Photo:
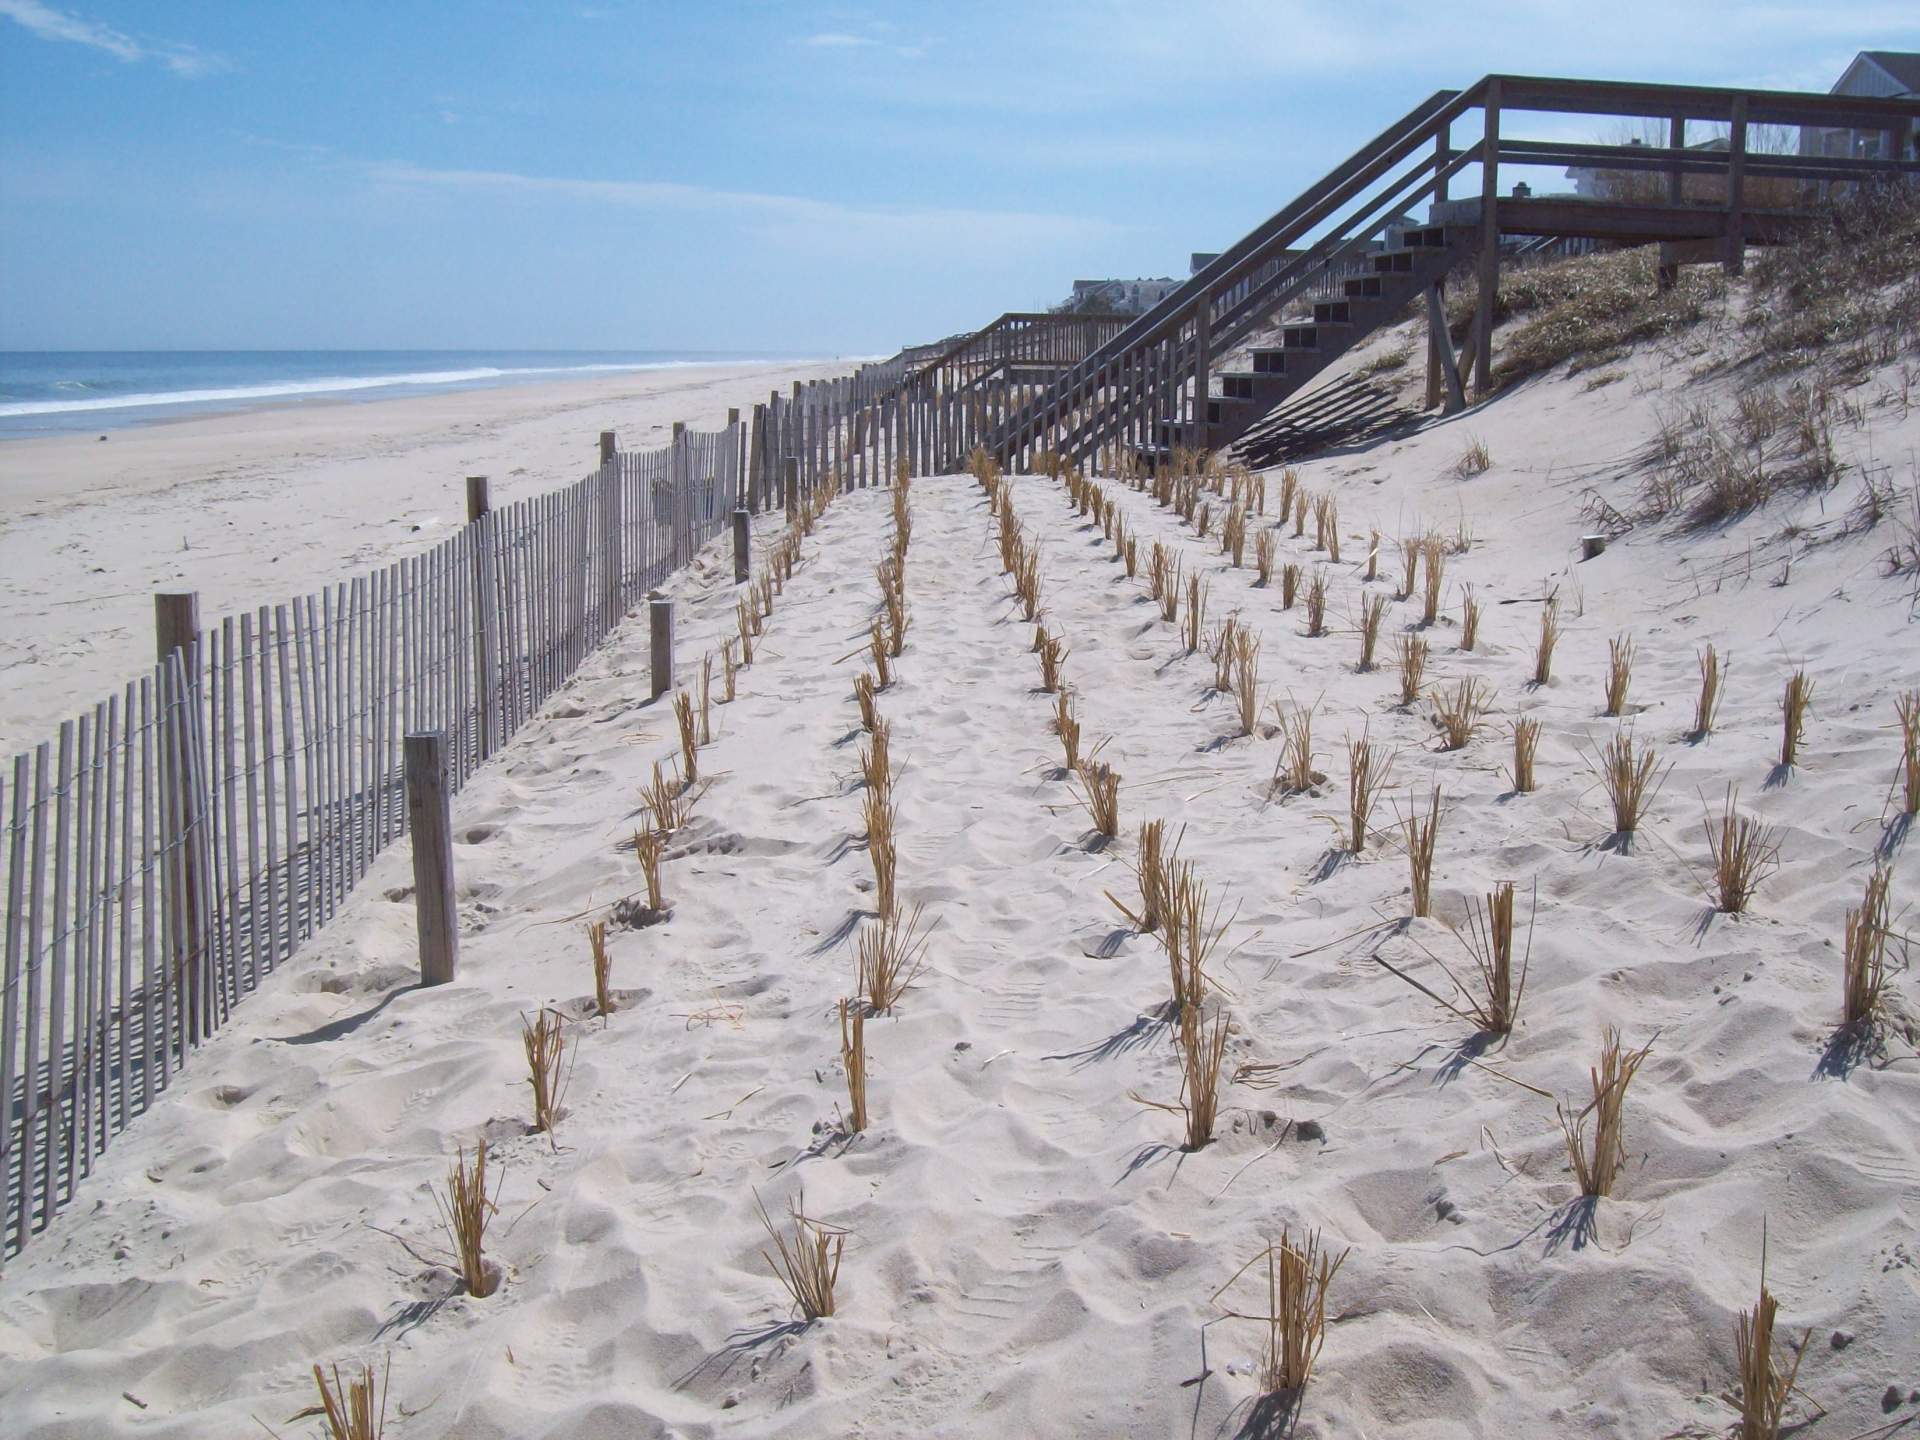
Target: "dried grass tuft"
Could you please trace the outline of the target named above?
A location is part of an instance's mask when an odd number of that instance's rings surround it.
[[[312,1366],[313,1377],[319,1396],[319,1406],[302,1414],[320,1413],[326,1427],[327,1440],[380,1440],[384,1434],[391,1375],[390,1353],[379,1386],[379,1403],[377,1413],[374,1406],[375,1378],[373,1367],[367,1364],[360,1374],[343,1377],[337,1364],[333,1366],[331,1379],[318,1363]]]
[[[1164,910],[1159,934],[1169,963],[1172,1008],[1177,1015],[1203,1003],[1208,983],[1206,965],[1227,927],[1220,922],[1223,902],[1208,909],[1208,890],[1189,861],[1178,861],[1170,854],[1163,859]]]
[[[1532,919],[1530,915],[1527,946],[1517,971],[1514,965],[1514,885],[1503,880],[1488,895],[1484,905],[1469,901],[1467,931],[1449,927],[1474,963],[1473,984],[1464,983],[1445,962],[1428,951],[1452,985],[1453,996],[1443,994],[1376,954],[1377,963],[1483,1033],[1505,1036],[1515,1026],[1530,962]]]
[[[1559,634],[1557,601],[1549,600],[1542,610],[1540,633],[1536,649],[1533,684],[1543,686],[1550,682],[1553,653]]]
[[[737,641],[731,637],[722,642],[723,688],[721,703],[731,704],[736,698],[736,671],[735,648]]]
[[[585,929],[589,942],[594,985],[596,1013],[605,1016],[613,1013],[614,1005],[610,984],[611,958],[607,940],[607,922],[603,920],[590,923]]]
[[[646,890],[648,909],[659,914],[664,911],[661,865],[666,841],[657,831],[644,828],[635,831],[633,842]]]
[[[1305,599],[1306,621],[1306,634],[1311,637],[1317,637],[1325,634],[1325,612],[1328,588],[1327,574],[1323,569],[1316,569],[1309,581]]]
[[[1230,1033],[1230,1017],[1225,1011],[1217,1012],[1210,1027],[1203,1023],[1197,1003],[1182,1008],[1178,1035],[1183,1077],[1180,1097],[1173,1103],[1154,1101],[1131,1091],[1131,1096],[1137,1103],[1183,1116],[1185,1124],[1184,1150],[1191,1152],[1199,1150],[1211,1141],[1217,1116],[1222,1064]]]
[[[1362,854],[1365,849],[1371,812],[1391,773],[1393,757],[1379,746],[1373,745],[1364,731],[1362,736],[1348,741],[1349,771],[1349,807],[1348,848],[1353,855]]]
[[[1399,817],[1409,857],[1411,880],[1411,913],[1414,918],[1425,918],[1431,915],[1431,875],[1442,811],[1440,786],[1435,784],[1430,795],[1427,813],[1424,818],[1412,811]]]
[[[1605,689],[1606,707],[1603,713],[1609,717],[1623,714],[1630,682],[1635,643],[1629,633],[1609,641],[1610,655]]]
[[[1801,668],[1786,682],[1781,703],[1783,726],[1780,765],[1791,768],[1796,765],[1807,711],[1814,693],[1814,683]]]
[[[1183,633],[1187,653],[1191,655],[1200,650],[1203,641],[1206,606],[1210,587],[1198,573],[1187,576],[1187,597]]]
[[[867,1059],[864,1041],[864,1012],[842,997],[838,1006],[841,1031],[841,1055],[849,1097],[849,1111],[846,1126],[848,1134],[859,1134],[867,1129]]]
[[[562,1062],[568,1047],[563,1018],[558,1012],[543,1008],[535,1021],[530,1022],[522,1015],[523,1045],[529,1067],[529,1081],[533,1098],[533,1131],[552,1135],[567,1084]]]
[[[890,1012],[922,968],[927,941],[921,922],[924,906],[916,906],[908,916],[888,915],[866,925],[860,933],[856,951],[858,990],[871,1012],[877,1014]]]
[[[1780,846],[1774,828],[1737,813],[1737,786],[1728,785],[1722,814],[1717,819],[1709,813],[1706,817],[1707,837],[1713,862],[1714,888],[1719,910],[1734,914],[1744,913],[1760,882],[1777,866]]]
[[[897,854],[895,830],[896,808],[885,791],[871,788],[865,791],[863,810],[867,836],[867,846],[875,877],[876,912],[884,919],[895,915],[895,885]]]
[[[1074,713],[1072,693],[1063,687],[1056,693],[1056,710],[1053,727],[1062,742],[1065,769],[1070,774],[1076,770],[1079,762],[1079,747],[1081,735],[1081,725]]]
[[[1890,891],[1891,871],[1884,865],[1875,865],[1867,881],[1861,907],[1847,911],[1843,953],[1843,1026],[1864,1030],[1880,1013],[1890,972],[1888,958]]]
[[[1622,729],[1602,748],[1596,768],[1609,799],[1616,835],[1629,836],[1635,833],[1649,806],[1664,782],[1666,772],[1659,771],[1657,749],[1650,745],[1637,749],[1631,731]]]
[[[1920,814],[1920,688],[1904,692],[1896,700],[1896,710],[1902,733],[1898,780],[1901,796],[1900,804],[1902,813],[1909,816]]]
[[[1280,722],[1282,745],[1273,783],[1291,793],[1305,793],[1316,784],[1316,773],[1313,769],[1312,726],[1316,705],[1296,705],[1283,709],[1276,703],[1275,710]]]
[[[1246,512],[1242,505],[1235,503],[1228,510],[1221,527],[1222,549],[1230,558],[1232,566],[1239,569],[1244,563],[1246,528]]]
[[[871,673],[863,672],[854,679],[854,693],[859,710],[863,729],[871,733],[881,722],[878,717],[875,695],[877,690]]]
[[[745,595],[738,599],[736,615],[742,667],[750,667],[753,663],[753,639],[756,632]]]
[[[1302,573],[1301,566],[1297,563],[1289,562],[1283,565],[1281,572],[1281,606],[1283,610],[1292,608],[1295,604]]]
[[[1078,797],[1089,815],[1094,829],[1100,835],[1111,838],[1118,835],[1118,796],[1119,774],[1107,762],[1082,758],[1075,772],[1080,782]]]
[[[1468,584],[1463,587],[1461,632],[1459,648],[1466,652],[1474,651],[1477,645],[1481,608],[1472,585]]]
[[[1270,586],[1273,578],[1275,547],[1273,532],[1263,526],[1257,533],[1255,543],[1255,564],[1257,575],[1257,584],[1262,587]]]
[[[1063,664],[1070,650],[1060,638],[1050,633],[1043,627],[1036,627],[1033,650],[1038,654],[1042,677],[1041,688],[1044,693],[1055,693],[1060,691],[1063,681]]]
[[[1619,1032],[1610,1027],[1605,1031],[1600,1063],[1589,1071],[1593,1099],[1575,1115],[1563,1105],[1556,1106],[1563,1131],[1568,1157],[1583,1196],[1602,1197],[1610,1195],[1626,1158],[1623,1134],[1624,1094],[1651,1049],[1651,1041],[1636,1052],[1622,1052]],[[1585,1128],[1589,1116],[1595,1121],[1590,1147],[1587,1142]]]
[[[1410,706],[1419,698],[1429,646],[1423,637],[1409,634],[1401,636],[1397,644],[1401,705]]]
[[[685,821],[692,799],[692,787],[675,779],[670,780],[657,759],[653,765],[651,783],[642,792],[642,803],[649,812],[654,833],[663,838],[677,830]]]
[[[1427,536],[1422,543],[1422,556],[1424,563],[1424,580],[1422,624],[1431,625],[1437,622],[1446,566],[1447,542],[1439,536]]]
[[[881,621],[877,618],[871,622],[868,638],[868,650],[877,689],[883,691],[891,687],[894,681],[885,633]]]
[[[1454,467],[1455,475],[1463,480],[1487,472],[1493,462],[1489,449],[1483,441],[1476,437],[1471,439]]]
[[[1766,1245],[1763,1237],[1760,1290],[1754,1310],[1741,1312],[1736,1325],[1736,1354],[1739,1376],[1740,1440],[1779,1440],[1786,1406],[1811,1334],[1810,1326],[1790,1353],[1790,1362],[1783,1370],[1775,1355],[1774,1332],[1779,1302],[1766,1286]]]
[[[1513,754],[1509,775],[1515,792],[1519,794],[1532,793],[1535,789],[1535,759],[1542,723],[1537,719],[1522,717],[1515,720],[1512,728]]]
[[[847,1231],[804,1214],[804,1192],[789,1204],[789,1232],[784,1234],[777,1230],[756,1191],[755,1200],[764,1227],[777,1248],[777,1256],[762,1250],[762,1257],[790,1297],[794,1309],[809,1323],[834,1314],[835,1288]]]
[[[713,740],[711,718],[711,708],[712,654],[702,656],[700,699],[700,745],[711,745]]]
[[[676,693],[674,705],[681,746],[682,772],[688,785],[694,783],[698,777],[698,740],[695,713],[692,698],[686,691]]]
[[[1722,670],[1715,646],[1709,643],[1702,650],[1699,657],[1701,684],[1691,735],[1697,740],[1706,738],[1712,731],[1720,701]]]
[[[1445,739],[1445,749],[1452,750],[1462,749],[1469,742],[1480,726],[1491,697],[1475,677],[1460,679],[1450,690],[1437,687],[1433,693],[1434,718]]]
[[[1412,597],[1417,581],[1419,562],[1424,548],[1424,536],[1403,536],[1397,541],[1401,562],[1401,576],[1399,588],[1395,598],[1404,601]]]
[[[1309,1232],[1298,1246],[1284,1226],[1279,1237],[1240,1268],[1212,1297],[1215,1303],[1248,1271],[1265,1264],[1267,1294],[1265,1311],[1248,1312],[1222,1307],[1227,1317],[1255,1322],[1263,1327],[1258,1378],[1263,1394],[1282,1394],[1298,1391],[1307,1384],[1323,1345],[1326,1325],[1326,1301],[1332,1282],[1350,1251],[1331,1258],[1321,1247],[1319,1232]]]
[[[863,782],[867,788],[890,794],[892,779],[890,759],[890,726],[884,721],[877,721],[860,751],[860,760]]]
[[[1380,595],[1367,595],[1362,598],[1359,618],[1356,625],[1360,638],[1360,653],[1357,669],[1362,672],[1373,669],[1377,641],[1387,602],[1385,597]]]
[[[475,1298],[487,1298],[498,1286],[498,1274],[487,1266],[483,1253],[485,1233],[492,1216],[498,1212],[496,1203],[500,1181],[495,1182],[493,1195],[487,1193],[486,1179],[488,1147],[484,1139],[480,1141],[470,1165],[462,1148],[449,1171],[444,1194],[435,1190],[434,1198],[451,1243],[467,1293]]]
[[[1250,737],[1255,734],[1260,710],[1258,666],[1260,643],[1250,630],[1243,628],[1238,632],[1234,648],[1232,685],[1240,734]]]

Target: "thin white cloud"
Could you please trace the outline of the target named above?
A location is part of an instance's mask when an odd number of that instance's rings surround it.
[[[879,42],[870,38],[852,34],[836,32],[814,34],[803,38],[800,43],[805,46],[815,48],[859,48],[876,46]]]
[[[753,233],[840,254],[914,246],[949,253],[985,246],[1056,250],[1081,246],[1116,234],[1120,227],[1089,217],[1038,212],[857,204],[795,196],[719,189],[673,182],[593,179],[528,175],[512,171],[441,169],[391,162],[366,166],[365,174],[378,186],[417,192],[492,196],[507,199],[558,200],[647,211],[675,211],[731,218]]]
[[[105,53],[123,62],[131,64],[152,60],[182,78],[195,78],[228,68],[225,59],[187,44],[145,41],[111,27],[50,6],[39,0],[0,0],[0,16],[10,19],[41,39],[82,45]]]

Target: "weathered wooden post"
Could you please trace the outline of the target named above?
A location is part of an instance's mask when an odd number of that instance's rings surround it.
[[[1496,76],[1486,80],[1483,104],[1484,132],[1481,155],[1482,183],[1480,218],[1480,250],[1477,275],[1478,291],[1474,336],[1475,352],[1475,397],[1482,400],[1492,393],[1492,333],[1500,264],[1497,206],[1500,130],[1501,80]]]
[[[458,917],[451,845],[450,794],[444,731],[409,732],[404,738],[404,770],[413,866],[417,937],[422,983],[431,986],[455,979],[458,950]]]
[[[469,475],[465,479],[466,488],[467,519],[470,524],[491,511],[489,478],[484,475]]]
[[[163,707],[159,735],[161,751],[159,811],[164,837],[162,852],[179,856],[173,874],[178,882],[173,928],[172,960],[178,984],[183,988],[189,1042],[195,1044],[209,1032],[207,970],[211,958],[209,918],[203,900],[201,849],[195,828],[208,813],[208,798],[200,781],[204,773],[193,760],[198,725],[184,707],[199,708],[196,650],[200,630],[197,592],[163,592],[155,595],[156,658],[163,666],[177,656],[177,688],[162,683],[163,698],[171,689],[175,704]]]
[[[496,623],[492,599],[492,529],[489,484],[486,476],[468,476],[466,483],[468,525],[474,528],[471,560],[473,600],[474,664],[477,703],[479,711],[477,729],[480,759],[484,760],[494,752],[498,690],[497,659],[494,642]],[[453,718],[443,717],[451,725]]]
[[[674,601],[654,590],[649,597],[650,641],[650,699],[656,699],[673,688],[674,680]]]
[[[599,434],[599,477],[603,507],[603,592],[606,601],[601,632],[609,631],[624,616],[626,591],[624,494],[619,475],[615,431],[606,431]]]
[[[1731,103],[1731,119],[1728,150],[1729,162],[1727,193],[1726,244],[1724,271],[1729,276],[1740,275],[1744,269],[1744,178],[1747,154],[1747,98],[1745,94],[1736,94]]]
[[[745,583],[750,577],[750,514],[743,505],[732,512],[735,583]]]
[[[795,456],[787,456],[783,462],[783,483],[786,514],[790,520],[797,517],[799,508],[799,459]]]
[[[764,500],[766,484],[766,407],[762,404],[755,404],[752,408],[746,467],[746,505],[750,512],[758,513]]]
[[[690,515],[688,450],[685,421],[674,421],[672,427],[670,464],[674,522],[674,561],[676,568],[690,560],[693,547],[688,532]]]

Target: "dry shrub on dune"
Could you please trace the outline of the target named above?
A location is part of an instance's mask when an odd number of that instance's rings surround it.
[[[1634,647],[1632,635],[1623,635],[1609,642],[1610,652],[1605,691],[1606,707],[1603,713],[1609,716],[1620,716],[1624,711],[1631,675]]]
[[[1211,1298],[1215,1304],[1248,1271],[1264,1265],[1266,1284],[1266,1308],[1262,1311],[1242,1311],[1223,1305],[1223,1313],[1230,1318],[1255,1322],[1263,1328],[1258,1381],[1263,1394],[1287,1394],[1305,1387],[1324,1343],[1327,1293],[1349,1250],[1334,1258],[1321,1248],[1319,1232],[1308,1232],[1298,1244],[1283,1225],[1281,1235],[1239,1269]]]
[[[1075,772],[1080,783],[1077,797],[1088,812],[1094,831],[1109,839],[1118,835],[1118,788],[1120,776],[1107,762],[1082,757]]]
[[[1637,749],[1631,731],[1623,728],[1601,749],[1596,767],[1609,801],[1615,834],[1625,836],[1634,834],[1669,771],[1659,771],[1657,749],[1650,745]]]
[[[1610,1027],[1604,1033],[1600,1064],[1590,1069],[1592,1100],[1576,1114],[1563,1105],[1557,1106],[1568,1157],[1583,1197],[1604,1197],[1610,1195],[1626,1158],[1623,1127],[1624,1098],[1628,1087],[1651,1048],[1651,1042],[1634,1052],[1623,1052],[1619,1032]],[[1590,1116],[1595,1122],[1590,1146],[1587,1142],[1586,1124]]]
[[[804,1214],[804,1192],[788,1206],[789,1230],[784,1234],[777,1230],[756,1191],[755,1200],[764,1227],[776,1246],[777,1254],[761,1253],[773,1274],[789,1295],[794,1309],[809,1323],[835,1314],[835,1289],[847,1231]]]
[[[1707,836],[1713,863],[1714,892],[1718,908],[1730,914],[1743,913],[1762,880],[1777,866],[1780,847],[1774,828],[1737,813],[1737,786],[1728,785],[1723,811],[1719,818],[1706,814]]]
[[[1443,733],[1446,750],[1463,749],[1479,728],[1491,698],[1477,678],[1469,677],[1458,680],[1451,689],[1436,686],[1431,698],[1434,709],[1434,720]]]

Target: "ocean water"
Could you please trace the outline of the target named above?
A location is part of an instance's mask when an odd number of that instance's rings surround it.
[[[369,399],[555,380],[596,374],[712,364],[786,360],[804,357],[769,354],[675,351],[290,351],[0,352],[0,437],[107,429],[205,413],[320,402]]]

